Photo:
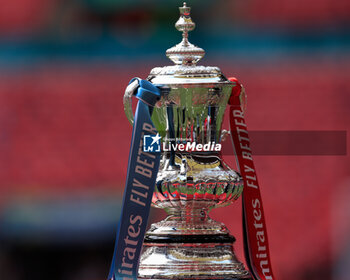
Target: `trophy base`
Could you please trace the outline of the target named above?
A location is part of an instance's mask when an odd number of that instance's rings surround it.
[[[234,253],[233,248],[234,237],[228,234],[208,235],[155,235],[147,234],[143,246],[143,251],[140,262],[138,279],[156,279],[160,280],[169,279],[210,279],[221,280],[228,279],[232,280],[245,279],[252,279],[249,273],[244,267],[242,263],[238,261]]]

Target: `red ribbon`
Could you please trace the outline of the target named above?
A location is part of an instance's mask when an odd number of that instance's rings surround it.
[[[271,280],[275,279],[273,275],[270,258],[266,226],[262,202],[259,185],[250,147],[250,142],[246,125],[239,97],[242,89],[241,84],[234,78],[228,78],[231,82],[235,83],[229,103],[231,105],[229,110],[230,116],[230,127],[232,140],[237,161],[237,165],[243,178],[244,183],[243,200],[243,228],[245,255],[247,264],[252,275],[255,280]]]

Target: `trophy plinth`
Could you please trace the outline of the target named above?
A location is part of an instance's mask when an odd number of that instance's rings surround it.
[[[180,18],[175,26],[178,30],[183,32],[183,39],[179,44],[168,50],[166,54],[176,65],[154,68],[147,79],[152,83],[166,89],[161,99],[153,110],[152,120],[162,139],[161,161],[152,202],[152,206],[163,209],[170,215],[164,220],[152,225],[146,234],[139,266],[139,279],[251,279],[249,273],[237,259],[233,250],[234,237],[230,235],[225,225],[209,218],[208,214],[211,209],[228,205],[239,198],[243,190],[243,182],[239,173],[231,169],[223,160],[220,153],[220,147],[223,134],[222,129],[223,118],[234,84],[227,79],[217,67],[196,66],[196,64],[205,54],[204,50],[188,42],[188,32],[193,30],[195,26],[190,17],[190,8],[185,4],[180,9]],[[126,91],[124,99],[125,111],[128,118],[132,123],[131,95],[133,84]]]

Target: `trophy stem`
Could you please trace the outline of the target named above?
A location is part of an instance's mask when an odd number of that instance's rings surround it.
[[[198,208],[189,206],[184,209],[172,208],[167,208],[166,210],[169,215],[166,219],[157,223],[152,224],[150,229],[147,233],[147,236],[152,235],[170,236],[185,235],[185,236],[192,235],[229,235],[229,232],[225,225],[210,218],[208,214],[210,209],[202,207]]]
[[[206,208],[191,208],[189,207],[185,209],[168,209],[167,212],[172,218],[173,220],[184,221],[188,224],[189,223],[204,223],[210,219],[208,214],[209,210]]]

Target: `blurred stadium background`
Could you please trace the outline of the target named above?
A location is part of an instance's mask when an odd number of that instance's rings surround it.
[[[174,27],[182,1],[102,0],[0,0],[0,280],[44,279],[59,280],[102,280],[107,276],[112,255],[128,156],[131,128],[123,113],[122,97],[128,81],[135,76],[145,77],[153,67],[172,64],[165,58],[165,50],[180,41],[180,35]],[[350,123],[350,2],[346,0],[266,0],[227,1],[191,0],[192,16],[198,27],[190,35],[190,41],[205,49],[207,54],[200,64],[219,66],[227,76],[236,76],[245,85],[248,96],[247,122],[251,130],[348,130]],[[348,156],[256,156],[255,160],[264,198],[273,265],[277,280],[350,279],[350,177]],[[213,211],[212,217],[224,222],[237,238],[236,247],[239,256],[243,260],[240,203]],[[152,220],[159,220],[165,214],[153,211]]]

